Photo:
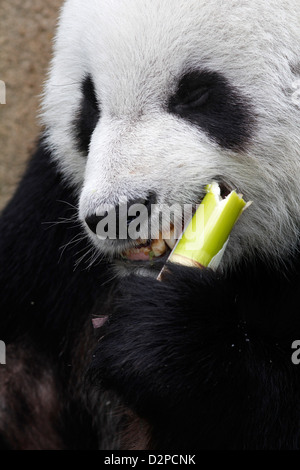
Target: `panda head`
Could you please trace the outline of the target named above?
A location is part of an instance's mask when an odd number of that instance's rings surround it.
[[[297,244],[300,215],[300,100],[298,90],[300,86],[300,5],[298,0],[261,1],[235,0],[124,0],[67,0],[63,8],[55,41],[55,51],[44,93],[42,114],[47,143],[67,183],[76,188],[79,200],[78,215],[84,230],[99,252],[111,256],[119,256],[138,242],[130,240],[100,240],[94,232],[93,221],[99,212],[119,207],[125,200],[129,204],[142,201],[149,206],[200,204],[207,183],[218,181],[224,193],[234,188],[253,203],[233,230],[223,261],[223,267],[232,266],[242,259],[256,257],[277,261],[291,255]],[[160,225],[160,232],[167,228]]]

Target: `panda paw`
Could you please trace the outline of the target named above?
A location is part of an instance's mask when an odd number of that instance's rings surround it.
[[[167,275],[162,282],[149,278],[131,275],[121,280],[116,293],[112,313],[103,327],[99,329],[99,344],[91,368],[92,377],[101,383],[104,388],[113,390],[119,394],[125,402],[141,415],[148,418],[160,420],[163,414],[173,415],[175,411],[186,415],[195,405],[195,401],[199,401],[199,394],[211,393],[220,374],[224,376],[223,360],[233,343],[238,321],[234,309],[234,297],[228,286],[212,270],[201,270],[170,265]]]

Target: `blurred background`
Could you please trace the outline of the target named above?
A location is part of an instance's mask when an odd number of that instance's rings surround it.
[[[34,149],[40,130],[37,114],[42,90],[42,86],[45,79],[51,54],[53,37],[57,19],[63,0],[52,0],[48,2],[41,0],[0,0],[0,79],[6,83],[6,104],[0,104],[0,208],[1,210],[13,193],[16,185],[20,179],[25,168],[26,162]]]

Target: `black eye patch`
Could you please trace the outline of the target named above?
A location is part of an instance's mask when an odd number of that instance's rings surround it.
[[[80,151],[87,155],[88,153],[92,134],[99,120],[100,116],[100,109],[97,100],[94,83],[91,76],[87,76],[82,84],[82,98],[79,111],[77,116],[75,120],[75,129],[77,144]]]
[[[244,150],[252,134],[254,125],[254,115],[251,106],[246,98],[241,95],[222,75],[216,72],[200,71],[195,71],[188,73],[181,78],[176,93],[169,99],[168,108],[169,112],[182,118],[197,126],[222,147],[228,149],[240,151]]]

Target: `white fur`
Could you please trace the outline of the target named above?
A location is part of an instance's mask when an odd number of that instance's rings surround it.
[[[76,183],[80,196],[80,220],[100,206],[109,206],[123,199],[144,197],[149,190],[157,192],[160,203],[199,203],[199,191],[217,175],[244,194],[245,199],[254,201],[233,230],[224,263],[234,264],[242,254],[284,258],[295,246],[300,219],[300,108],[292,97],[296,81],[300,76],[300,0],[67,0],[62,11],[55,43],[55,52],[43,99],[43,117],[48,143],[66,179]],[[256,117],[255,133],[245,153],[224,151],[197,128],[167,113],[164,106],[184,70],[197,68],[220,72],[252,103]],[[71,130],[74,117],[80,106],[82,80],[88,74],[92,74],[101,108],[101,118],[93,134],[87,161],[77,150]],[[92,237],[101,251],[110,250],[109,244]]]

